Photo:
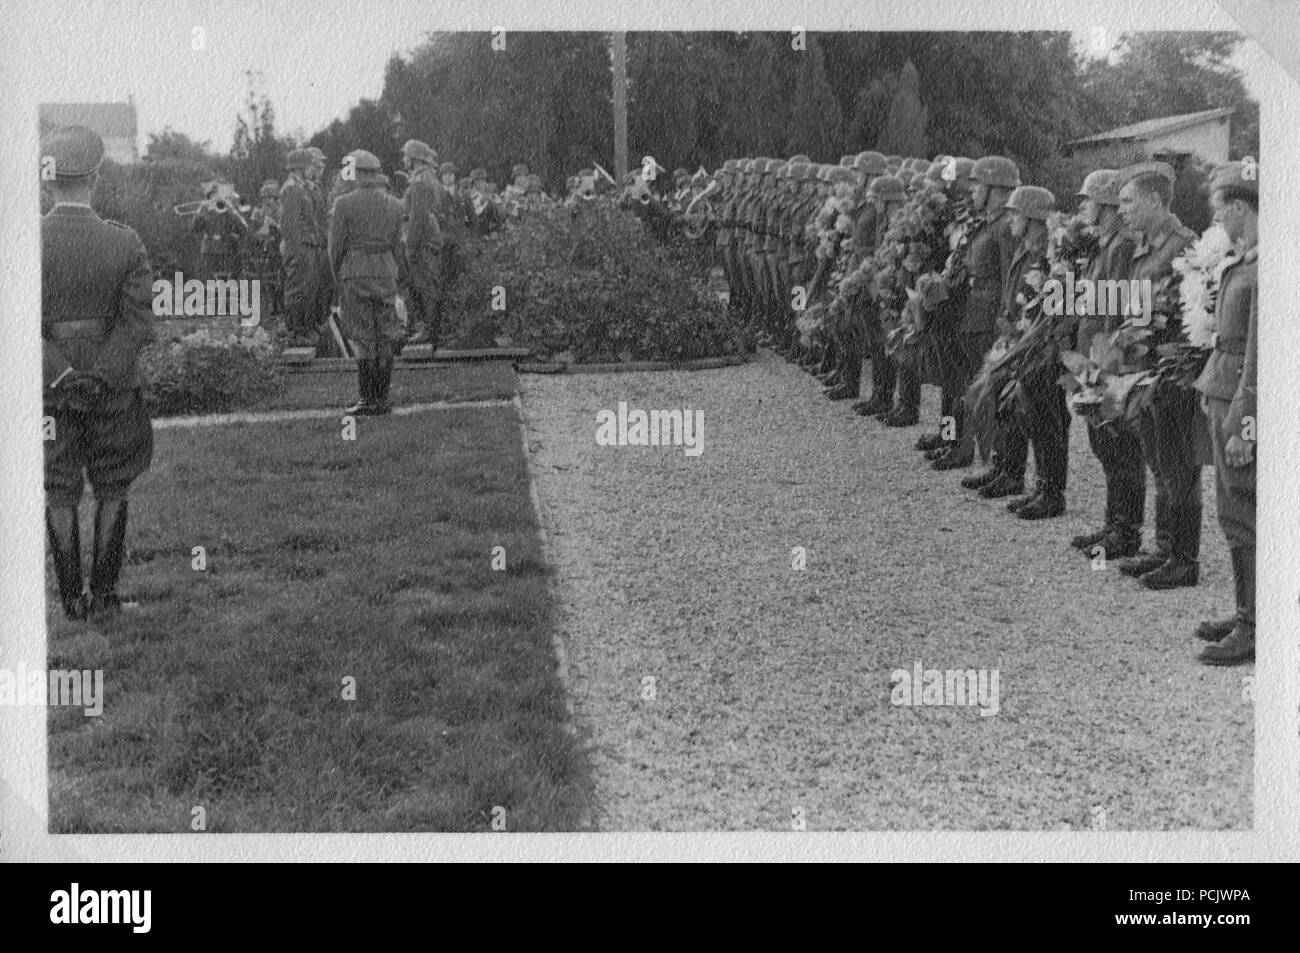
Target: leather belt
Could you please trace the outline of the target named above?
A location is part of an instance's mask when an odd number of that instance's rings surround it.
[[[103,338],[107,332],[107,325],[105,319],[101,318],[89,319],[51,322],[48,326],[50,338],[54,340],[64,340],[80,338]]]

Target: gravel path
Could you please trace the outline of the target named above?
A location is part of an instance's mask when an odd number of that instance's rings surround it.
[[[1195,663],[1194,622],[1231,608],[1230,571],[1208,480],[1202,586],[1152,594],[1111,569],[1096,572],[1067,542],[1101,513],[1101,474],[1078,421],[1072,434],[1069,511],[1060,519],[1028,524],[957,486],[958,474],[934,474],[911,448],[919,428],[890,430],[823,399],[813,378],[766,353],[750,365],[714,371],[520,377],[531,455],[551,557],[558,570],[570,680],[579,728],[589,737],[597,779],[597,825],[608,830],[788,830],[801,819],[806,829],[1089,829],[1249,828],[1252,822],[1253,716],[1242,685],[1254,668],[1212,669]],[[595,444],[596,413],[621,402],[640,409],[702,408],[705,450],[690,458],[678,447],[606,447]],[[977,707],[892,705],[892,670],[911,670],[919,658],[925,669],[998,670],[999,711],[984,718]],[[935,393],[927,387],[923,422],[936,421]],[[792,547],[806,548],[807,569],[791,569]]]

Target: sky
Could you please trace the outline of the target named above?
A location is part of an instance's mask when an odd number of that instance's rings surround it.
[[[276,111],[278,131],[305,137],[344,115],[360,99],[380,96],[386,62],[393,53],[406,53],[421,43],[427,31],[458,26],[492,29],[491,13],[466,16],[464,2],[428,0],[299,0],[293,3],[253,0],[93,0],[75,4],[60,0],[47,0],[22,28],[23,46],[36,52],[32,59],[37,102],[124,101],[131,94],[138,109],[141,151],[149,134],[169,126],[224,152],[231,143],[236,115],[240,112],[248,89],[247,70],[259,72],[258,88],[269,97]],[[1247,70],[1247,85],[1267,56],[1253,41],[1244,43],[1237,64]],[[1084,46],[1094,43],[1094,29],[1079,28],[1075,35]]]

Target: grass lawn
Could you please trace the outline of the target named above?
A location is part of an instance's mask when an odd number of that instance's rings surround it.
[[[487,831],[499,806],[508,830],[572,830],[581,827],[590,795],[589,768],[569,725],[550,640],[555,622],[548,567],[543,563],[513,408],[433,411],[400,418],[360,419],[356,441],[341,440],[338,421],[316,420],[159,431],[153,469],[137,484],[122,591],[142,606],[101,627],[50,616],[49,667],[104,670],[105,706],[101,718],[53,707],[49,716],[50,826],[53,832],[182,832],[190,830],[192,807],[205,808],[208,831]],[[316,389],[343,384],[342,375],[302,375],[290,384],[305,406],[318,406]],[[492,376],[473,386],[458,368],[444,376],[480,396],[501,382]],[[506,548],[506,571],[489,567],[494,546]],[[194,546],[206,547],[206,571],[192,569]],[[342,698],[348,677],[355,679],[355,701]]]
[[[486,362],[394,370],[390,395],[398,405],[421,403],[474,401],[512,398],[516,391],[513,367],[505,361]],[[257,411],[341,407],[348,405],[357,398],[357,377],[354,369],[346,372],[293,372],[288,375],[288,383],[284,392],[239,410]]]

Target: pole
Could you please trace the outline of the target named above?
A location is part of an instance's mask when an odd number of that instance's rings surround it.
[[[627,88],[627,60],[626,33],[621,31],[612,33],[613,110],[614,122],[614,173],[620,182],[629,168],[628,161]]]

